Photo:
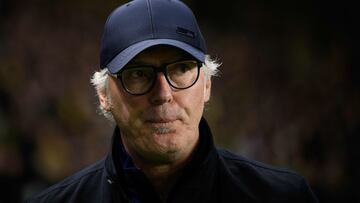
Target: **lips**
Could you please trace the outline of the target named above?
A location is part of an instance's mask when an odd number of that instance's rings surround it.
[[[148,123],[157,123],[162,124],[171,123],[181,119],[181,117],[179,113],[176,109],[170,108],[153,108],[143,113],[143,120]]]
[[[171,123],[177,121],[175,120],[179,120],[176,118],[154,118],[146,120],[146,122],[151,123],[158,123],[160,124],[165,123],[163,124],[167,123]]]

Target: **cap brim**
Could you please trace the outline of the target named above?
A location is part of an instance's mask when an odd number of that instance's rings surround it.
[[[126,64],[138,54],[144,50],[150,47],[157,45],[168,45],[176,47],[188,53],[198,60],[202,62],[206,61],[205,60],[205,56],[204,52],[189,45],[183,42],[178,41],[170,39],[149,39],[151,40],[147,40],[139,42],[130,46],[124,50],[119,53],[115,58],[110,61],[106,67],[109,71],[110,73],[114,74],[121,70]]]

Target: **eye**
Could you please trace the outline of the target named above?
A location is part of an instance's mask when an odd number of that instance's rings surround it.
[[[177,74],[181,75],[186,73],[196,68],[196,62],[188,61],[183,61],[185,62],[181,62],[175,63],[169,66],[169,72],[172,74]]]
[[[130,75],[130,77],[136,78],[140,78],[145,76],[145,74],[144,70],[143,70],[137,69],[139,70],[135,70],[131,71],[129,75]]]
[[[152,73],[152,69],[150,68],[145,68],[147,67],[143,68],[142,67],[140,68],[133,68],[128,70],[127,73],[128,77],[134,78],[135,79],[146,78],[151,77]]]
[[[182,72],[180,73],[185,73],[186,72],[191,68],[188,64],[184,63],[179,63],[176,67],[178,71]]]
[[[135,68],[131,68],[124,70],[122,74],[122,78],[125,80],[130,81],[148,80],[152,78],[153,74],[153,72],[151,68],[145,67],[137,67]]]

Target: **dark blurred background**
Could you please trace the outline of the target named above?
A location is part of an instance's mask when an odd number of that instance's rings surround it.
[[[212,0],[187,0],[186,2],[194,11],[207,41],[209,53],[223,63],[220,77],[214,78],[212,98],[206,109],[206,117],[211,125],[218,145],[266,163],[295,170],[306,177],[321,202],[360,202],[360,195],[357,191],[360,174],[358,164],[360,160],[359,138],[360,128],[359,63],[357,59],[359,14],[357,7],[349,1],[329,1],[311,0],[295,1],[279,0],[271,1],[249,0],[218,1]],[[127,1],[72,0],[0,0],[0,202],[19,202],[104,156],[107,152],[113,128],[97,111],[97,101],[93,87],[89,83],[90,77],[99,66],[98,54],[101,34],[107,15],[118,5]]]

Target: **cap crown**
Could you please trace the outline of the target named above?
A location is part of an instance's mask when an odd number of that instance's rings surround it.
[[[143,41],[151,39],[170,39],[182,42],[187,44],[204,53],[206,50],[205,42],[192,12],[185,4],[177,0],[134,0],[115,9],[109,16],[107,20],[102,38],[100,54],[100,67],[104,69],[111,60],[124,50],[130,46]]]

